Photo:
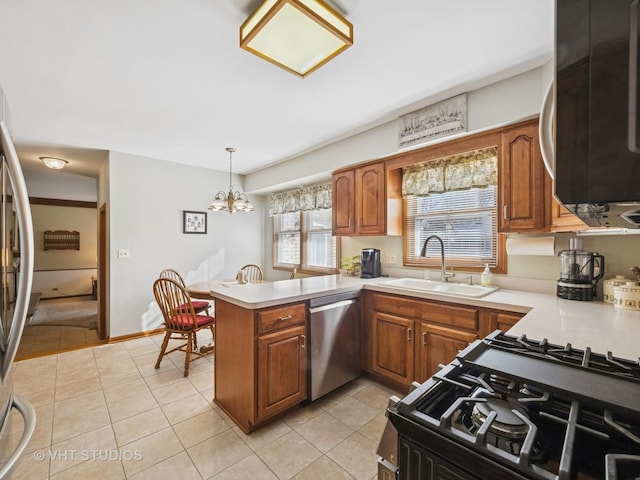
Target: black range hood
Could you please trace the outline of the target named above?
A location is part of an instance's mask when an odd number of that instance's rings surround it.
[[[552,121],[555,132],[555,171],[551,172],[554,182],[554,194],[560,202],[590,226],[640,228],[640,123],[638,119],[640,96],[640,81],[638,69],[638,57],[640,53],[640,0],[556,0],[556,37],[555,60],[556,65],[554,87],[550,92],[555,100],[555,114]],[[541,135],[544,135],[544,110],[541,116]],[[544,138],[541,142],[544,151]]]

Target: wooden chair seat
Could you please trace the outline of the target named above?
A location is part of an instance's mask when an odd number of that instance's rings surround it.
[[[209,328],[213,339],[215,339],[215,318],[207,315],[197,315],[190,297],[183,286],[170,278],[159,278],[154,282],[153,290],[157,303],[162,313],[165,323],[165,336],[155,366],[158,369],[164,356],[177,350],[185,351],[185,361],[184,376],[188,377],[189,367],[193,357],[200,358],[214,352],[215,348],[204,348],[198,349],[197,340],[197,332],[202,329]],[[176,339],[186,341],[169,351],[167,348],[170,339]]]

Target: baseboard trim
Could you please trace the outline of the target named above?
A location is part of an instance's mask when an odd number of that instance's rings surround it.
[[[153,330],[140,332],[114,337],[109,337],[106,342],[110,344],[112,343],[116,343],[133,339],[137,338],[141,338],[158,334],[163,332],[166,330],[163,328]]]

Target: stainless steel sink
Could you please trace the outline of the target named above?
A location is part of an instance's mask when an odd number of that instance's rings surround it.
[[[396,288],[415,291],[435,293],[444,295],[459,296],[477,298],[483,297],[499,289],[499,287],[494,286],[490,287],[486,287],[478,285],[471,285],[449,282],[443,282],[423,279],[411,278],[398,278],[380,284]]]

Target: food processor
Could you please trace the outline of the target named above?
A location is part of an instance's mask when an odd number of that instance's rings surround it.
[[[603,256],[595,252],[590,252],[582,250],[580,240],[575,238],[570,240],[570,249],[561,251],[557,254],[560,258],[560,277],[557,283],[557,296],[564,299],[584,301],[592,301],[596,295],[596,288],[597,282],[604,276],[604,270],[605,260]]]

